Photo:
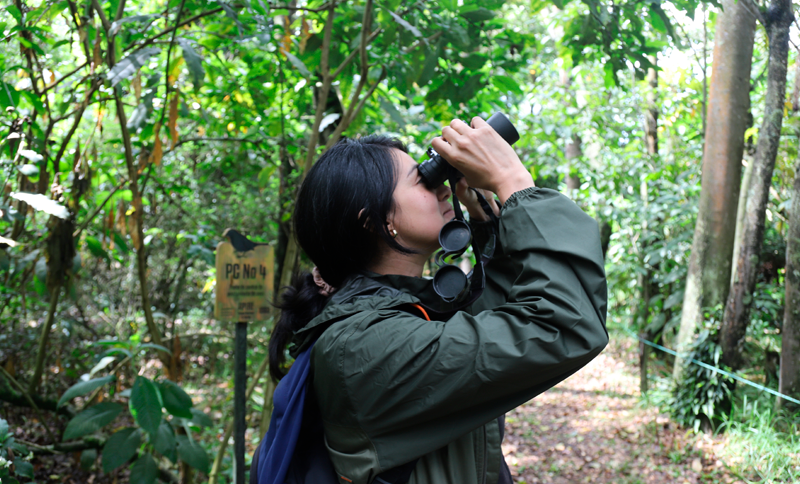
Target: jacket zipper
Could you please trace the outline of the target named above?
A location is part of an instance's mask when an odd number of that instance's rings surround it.
[[[483,427],[483,452],[484,456],[483,471],[483,475],[481,481],[482,484],[486,484],[488,464],[488,436],[486,426],[485,424]]]

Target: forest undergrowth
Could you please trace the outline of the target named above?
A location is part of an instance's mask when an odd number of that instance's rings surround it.
[[[615,483],[626,484],[662,483],[800,483],[800,441],[790,433],[776,431],[772,427],[771,414],[762,403],[760,411],[753,401],[735,406],[722,433],[695,432],[677,425],[661,407],[659,382],[646,399],[640,397],[636,342],[624,333],[611,329],[611,340],[607,349],[587,366],[557,386],[508,414],[503,452],[517,484]],[[743,408],[750,418],[742,419]]]

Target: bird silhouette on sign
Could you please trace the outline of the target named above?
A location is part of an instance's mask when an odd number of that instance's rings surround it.
[[[269,245],[265,243],[256,243],[251,241],[245,236],[236,230],[235,229],[227,228],[222,235],[228,238],[235,251],[240,252],[247,252],[255,249],[255,247],[262,245]]]

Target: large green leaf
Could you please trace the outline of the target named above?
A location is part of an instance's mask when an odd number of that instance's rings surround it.
[[[191,412],[193,416],[191,420],[191,423],[196,426],[202,428],[207,428],[213,426],[213,422],[209,416],[200,410],[196,408],[192,408]]]
[[[138,424],[151,435],[156,433],[162,418],[162,404],[158,388],[154,382],[142,376],[137,376],[131,389],[131,397],[129,401],[129,406],[131,413]]]
[[[102,451],[102,467],[104,472],[108,473],[129,461],[136,453],[141,443],[141,435],[138,429],[130,427],[120,430],[113,434],[106,442]]]
[[[161,49],[157,47],[147,47],[136,51],[120,61],[107,73],[107,78],[110,82],[112,87],[117,85],[120,82],[131,77],[143,66],[148,62],[151,57],[161,52]]]
[[[17,476],[25,477],[30,479],[34,479],[34,470],[33,465],[29,462],[25,461],[20,458],[16,458],[14,461],[15,472]]]
[[[129,481],[130,484],[154,484],[158,475],[158,467],[156,462],[150,454],[143,454],[135,462],[131,470]]]
[[[183,38],[179,38],[178,42],[182,49],[184,58],[191,74],[195,89],[199,88],[202,84],[205,75],[205,71],[202,63],[202,59],[188,40]]]
[[[151,437],[151,441],[155,450],[167,458],[174,463],[177,461],[177,450],[175,437],[171,425],[164,420],[162,420],[157,432],[156,435]]]
[[[123,409],[122,405],[112,402],[102,402],[83,411],[74,417],[68,424],[64,432],[63,439],[65,441],[79,438],[85,435],[95,432],[115,419]]]
[[[40,211],[50,214],[63,219],[67,219],[69,216],[69,212],[67,208],[46,196],[41,194],[28,193],[22,192],[12,192],[10,195],[11,197],[26,203],[34,209]]]
[[[115,376],[113,375],[107,375],[109,376],[79,382],[69,388],[62,396],[59,400],[57,406],[59,407],[65,404],[75,397],[86,395],[98,388],[114,380]]]
[[[209,468],[209,461],[208,456],[202,446],[186,435],[177,435],[178,448],[178,452],[180,459],[188,464],[192,467],[204,473],[207,473]]]
[[[460,8],[460,15],[465,18],[471,22],[480,22],[490,20],[495,17],[495,13],[485,8],[472,5],[466,6]]]
[[[191,398],[182,388],[172,381],[167,380],[159,384],[164,407],[170,414],[180,417],[190,419],[193,417],[191,410],[193,404]]]
[[[308,78],[311,74],[309,70],[301,60],[297,57],[286,51],[282,51],[286,56],[290,62],[300,73],[304,77]]]

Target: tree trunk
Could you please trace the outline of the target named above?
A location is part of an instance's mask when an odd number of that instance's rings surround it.
[[[750,75],[756,18],[753,13],[757,7],[748,0],[724,0],[724,9],[718,17],[713,58],[714,62],[709,97],[702,171],[702,187],[683,304],[681,323],[677,339],[678,352],[684,352],[693,339],[696,330],[703,317],[703,309],[725,303],[729,289],[736,212],[741,174],[741,163],[744,147],[744,135],[750,103]],[[683,358],[676,358],[673,375],[677,380],[682,374]]]
[[[737,207],[737,211],[733,252],[732,261],[738,261],[741,248],[745,224],[745,218],[748,190],[752,176],[754,164],[751,158],[745,168],[740,187],[740,195]],[[736,277],[737,266],[733,263],[730,279],[731,291]]]
[[[800,161],[796,166],[796,172],[794,182],[792,203],[789,221],[789,228],[787,236],[787,258],[785,282],[785,304],[783,326],[781,335],[782,341],[780,360],[779,385],[779,392],[800,400]],[[778,398],[775,403],[778,410],[783,406],[789,406],[792,411],[800,410],[796,405]]]
[[[567,142],[565,149],[565,155],[567,162],[567,167],[568,171],[566,177],[566,187],[569,195],[572,196],[573,191],[579,189],[581,184],[580,178],[572,162],[583,156],[582,147],[582,141],[579,135],[573,134]]]
[[[767,15],[769,42],[768,78],[763,125],[758,138],[756,154],[753,164],[753,174],[748,188],[740,253],[736,262],[736,274],[726,303],[719,341],[723,350],[722,361],[734,369],[741,368],[743,361],[743,344],[752,304],[752,295],[755,288],[759,255],[763,243],[765,213],[780,139],[786,95],[786,87],[789,29],[793,20],[791,0],[772,0]]]
[[[42,328],[42,332],[40,336],[36,360],[35,362],[34,373],[29,383],[28,389],[27,393],[32,396],[37,393],[38,387],[40,383],[47,354],[46,350],[49,337],[54,319],[55,310],[56,311],[61,290],[61,286],[57,286],[52,289],[49,310],[46,320]]]
[[[641,291],[636,315],[637,325],[641,328],[640,337],[646,340],[652,340],[652,334],[647,330],[650,308],[649,304],[652,297],[658,293],[658,287],[654,281],[654,271],[651,265],[645,263],[644,259],[651,245],[647,237],[648,227],[646,217],[642,225],[644,238],[640,250],[640,260],[642,265],[646,265],[644,274],[639,275],[639,286]],[[648,83],[647,106],[644,116],[645,145],[648,154],[651,159],[658,155],[658,140],[657,123],[659,114],[657,100],[658,76],[655,68],[650,68],[648,72],[647,79]],[[649,346],[640,341],[639,352],[640,362],[640,391],[642,395],[648,392],[648,372],[647,367],[650,351]],[[649,197],[647,181],[643,181],[640,187],[640,192],[645,213],[649,204]],[[656,64],[658,58],[654,58],[652,63]]]

